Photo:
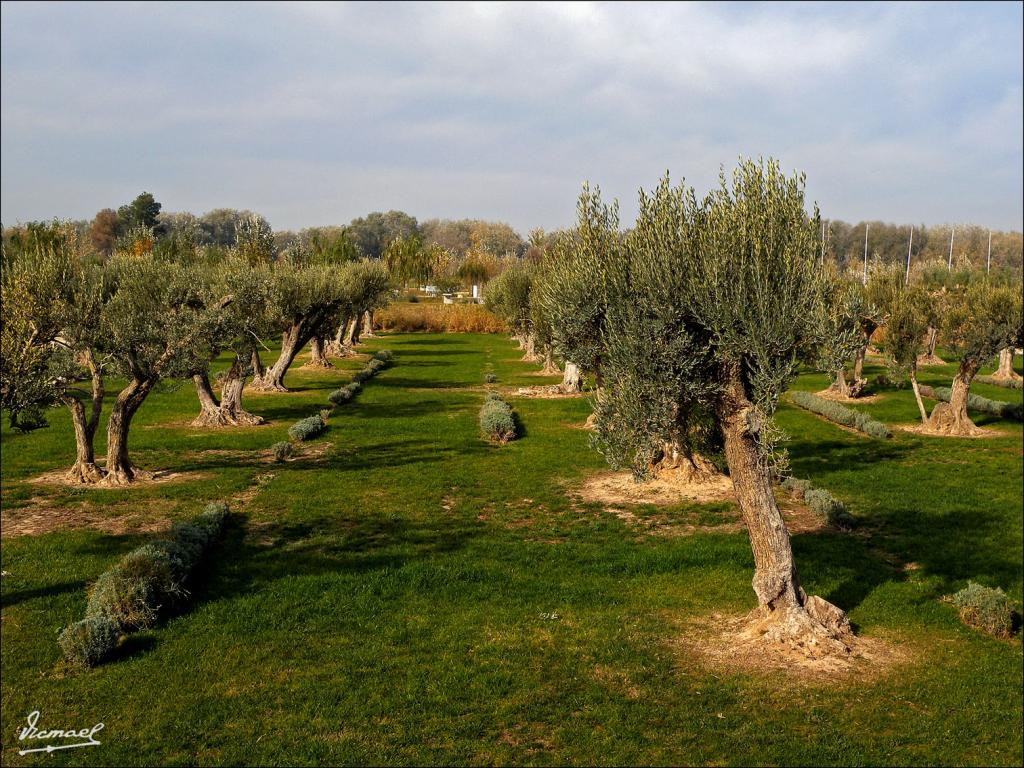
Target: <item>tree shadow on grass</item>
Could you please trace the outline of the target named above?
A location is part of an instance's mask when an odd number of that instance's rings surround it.
[[[40,598],[49,598],[83,589],[87,586],[83,580],[71,580],[33,589],[15,590],[4,590],[0,596],[0,606],[7,608],[25,601]]]

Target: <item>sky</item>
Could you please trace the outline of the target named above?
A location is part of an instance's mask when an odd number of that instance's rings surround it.
[[[806,172],[808,195],[828,218],[934,224],[969,222],[999,229],[1022,229],[1024,213],[1021,4],[468,4],[3,3],[0,24],[0,217],[5,225],[42,218],[91,218],[100,208],[121,206],[146,189],[169,211],[204,212],[220,206],[256,210],[278,230],[344,223],[373,210],[401,209],[419,218],[479,218],[508,222],[522,233],[571,225],[581,184],[586,180],[620,202],[624,224],[632,220],[639,188],[651,189],[666,171],[706,193],[742,157],[777,157],[785,169]]]

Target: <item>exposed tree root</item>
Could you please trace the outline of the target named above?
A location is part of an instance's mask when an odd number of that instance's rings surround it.
[[[345,358],[356,356],[358,353],[349,346],[342,342],[332,341],[325,346],[325,355],[330,357]]]
[[[303,368],[328,369],[332,369],[335,367],[325,358],[312,358],[301,367]]]
[[[947,365],[947,362],[935,354],[927,355],[928,354],[923,354],[917,357],[917,367],[924,367]]]
[[[191,422],[191,427],[207,428],[245,427],[262,425],[266,423],[265,418],[243,410],[229,411],[224,409],[204,410]]]
[[[795,683],[814,685],[832,685],[846,678],[852,682],[863,682],[911,660],[910,649],[898,646],[879,638],[867,638],[854,635],[845,621],[834,618],[830,609],[822,620],[818,603],[830,604],[820,598],[808,597],[804,610],[797,610],[794,615],[766,617],[760,609],[745,616],[723,616],[716,614],[685,625],[675,644],[719,669],[760,674],[771,673],[784,675]]]
[[[95,484],[99,482],[103,479],[104,474],[103,470],[94,463],[88,462],[77,462],[65,475],[67,481],[73,484]]]
[[[985,431],[974,424],[964,411],[952,407],[949,403],[941,402],[934,407],[930,416],[928,424],[928,430],[934,434],[971,437],[984,435]]]

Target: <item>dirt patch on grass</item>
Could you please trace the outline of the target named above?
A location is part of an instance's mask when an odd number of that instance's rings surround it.
[[[947,361],[935,355],[919,355],[916,362],[918,367],[927,367],[947,365]]]
[[[939,437],[959,439],[979,439],[1003,437],[1007,434],[997,429],[982,427],[977,427],[977,431],[970,434],[952,434],[935,430],[918,422],[917,424],[892,424],[891,428],[901,431],[931,437]]]
[[[685,479],[667,471],[648,481],[637,483],[629,471],[608,471],[596,473],[585,480],[576,492],[583,501],[612,505],[629,505],[648,504],[663,505],[687,502],[704,503],[735,499],[732,483],[727,476],[719,475],[696,481]]]
[[[136,469],[136,478],[131,484],[111,486],[106,485],[101,482],[95,484],[83,483],[68,476],[68,469],[64,468],[49,471],[26,481],[30,483],[87,489],[94,488],[108,490],[112,488],[121,489],[130,489],[146,487],[163,483],[201,480],[207,478],[207,473],[199,472],[174,472],[166,470],[151,471]]]
[[[605,512],[650,535],[663,536],[688,536],[703,532],[734,533],[746,530],[740,514],[731,480],[722,474],[697,481],[681,479],[670,471],[663,471],[657,478],[643,483],[635,483],[630,472],[603,472],[593,475],[577,488],[569,491],[578,501],[602,504]],[[778,488],[774,494],[790,534],[797,534],[820,530],[828,526],[823,518],[790,493]],[[681,505],[717,505],[711,508],[694,508],[681,510],[651,511],[650,506],[676,506]]]
[[[842,395],[834,390],[826,389],[813,393],[823,399],[849,404],[867,404],[876,402],[882,399],[882,395],[877,393],[876,394],[857,397],[853,398]]]
[[[587,392],[566,392],[561,389],[560,385],[550,385],[546,386],[540,385],[539,386],[523,387],[518,388],[510,394],[515,397],[539,399],[555,399],[578,398],[585,396]]]
[[[727,672],[739,672],[763,676],[780,676],[795,684],[814,686],[834,685],[838,683],[869,682],[914,662],[918,652],[905,643],[897,643],[882,637],[847,636],[844,640],[849,653],[824,652],[813,646],[792,644],[769,640],[750,630],[752,620],[750,615],[724,615],[715,613],[708,617],[692,620],[680,626],[680,634],[670,641],[673,646],[690,657],[699,659],[706,667]]]
[[[40,535],[56,531],[91,529],[117,535],[164,532],[170,528],[172,518],[169,513],[173,504],[155,499],[148,499],[142,512],[137,505],[125,510],[119,505],[104,505],[100,507],[87,503],[75,506],[56,506],[46,499],[34,498],[28,506],[0,511],[0,533],[4,539],[23,536]]]

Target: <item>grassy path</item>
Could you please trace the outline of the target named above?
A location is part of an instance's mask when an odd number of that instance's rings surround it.
[[[478,335],[405,335],[371,340],[368,349],[392,348],[397,362],[336,411],[311,455],[281,466],[258,458],[294,421],[315,411],[361,363],[347,360],[336,371],[289,373],[293,394],[247,395],[247,408],[271,419],[270,426],[234,431],[196,431],[186,426],[197,406],[190,388],[154,395],[140,413],[132,444],[139,465],[198,475],[136,490],[63,490],[26,481],[72,461],[69,419],[55,411],[50,428],[27,435],[2,434],[3,504],[9,515],[40,507],[136,521],[125,530],[69,529],[2,539],[2,743],[4,764],[424,764],[437,763],[624,764],[1021,764],[1022,640],[996,641],[964,627],[938,598],[971,580],[1002,586],[1019,605],[1023,594],[1021,425],[978,419],[1005,434],[997,439],[952,441],[900,433],[892,441],[865,440],[787,405],[781,412],[796,476],[809,477],[845,501],[864,524],[853,534],[827,530],[793,538],[807,589],[846,608],[861,634],[896,640],[914,660],[880,678],[812,688],[777,677],[711,672],[678,646],[681,622],[718,612],[738,612],[752,608],[752,562],[745,534],[648,535],[597,506],[573,502],[564,490],[604,464],[579,428],[590,410],[585,400],[512,400],[525,428],[525,437],[499,449],[478,439],[476,419],[488,370],[506,387],[543,383],[504,337]],[[118,661],[86,673],[67,674],[58,664],[56,631],[83,613],[86,585],[119,556],[147,538],[145,527],[194,514],[207,499],[245,498],[215,556],[203,565],[190,608],[154,630],[131,636]],[[34,709],[48,728],[85,727],[103,721],[102,746],[33,757],[18,757],[16,731]],[[885,422],[913,421],[916,411],[910,393],[887,392],[866,410]],[[825,380],[807,375],[797,386],[820,390]]]

